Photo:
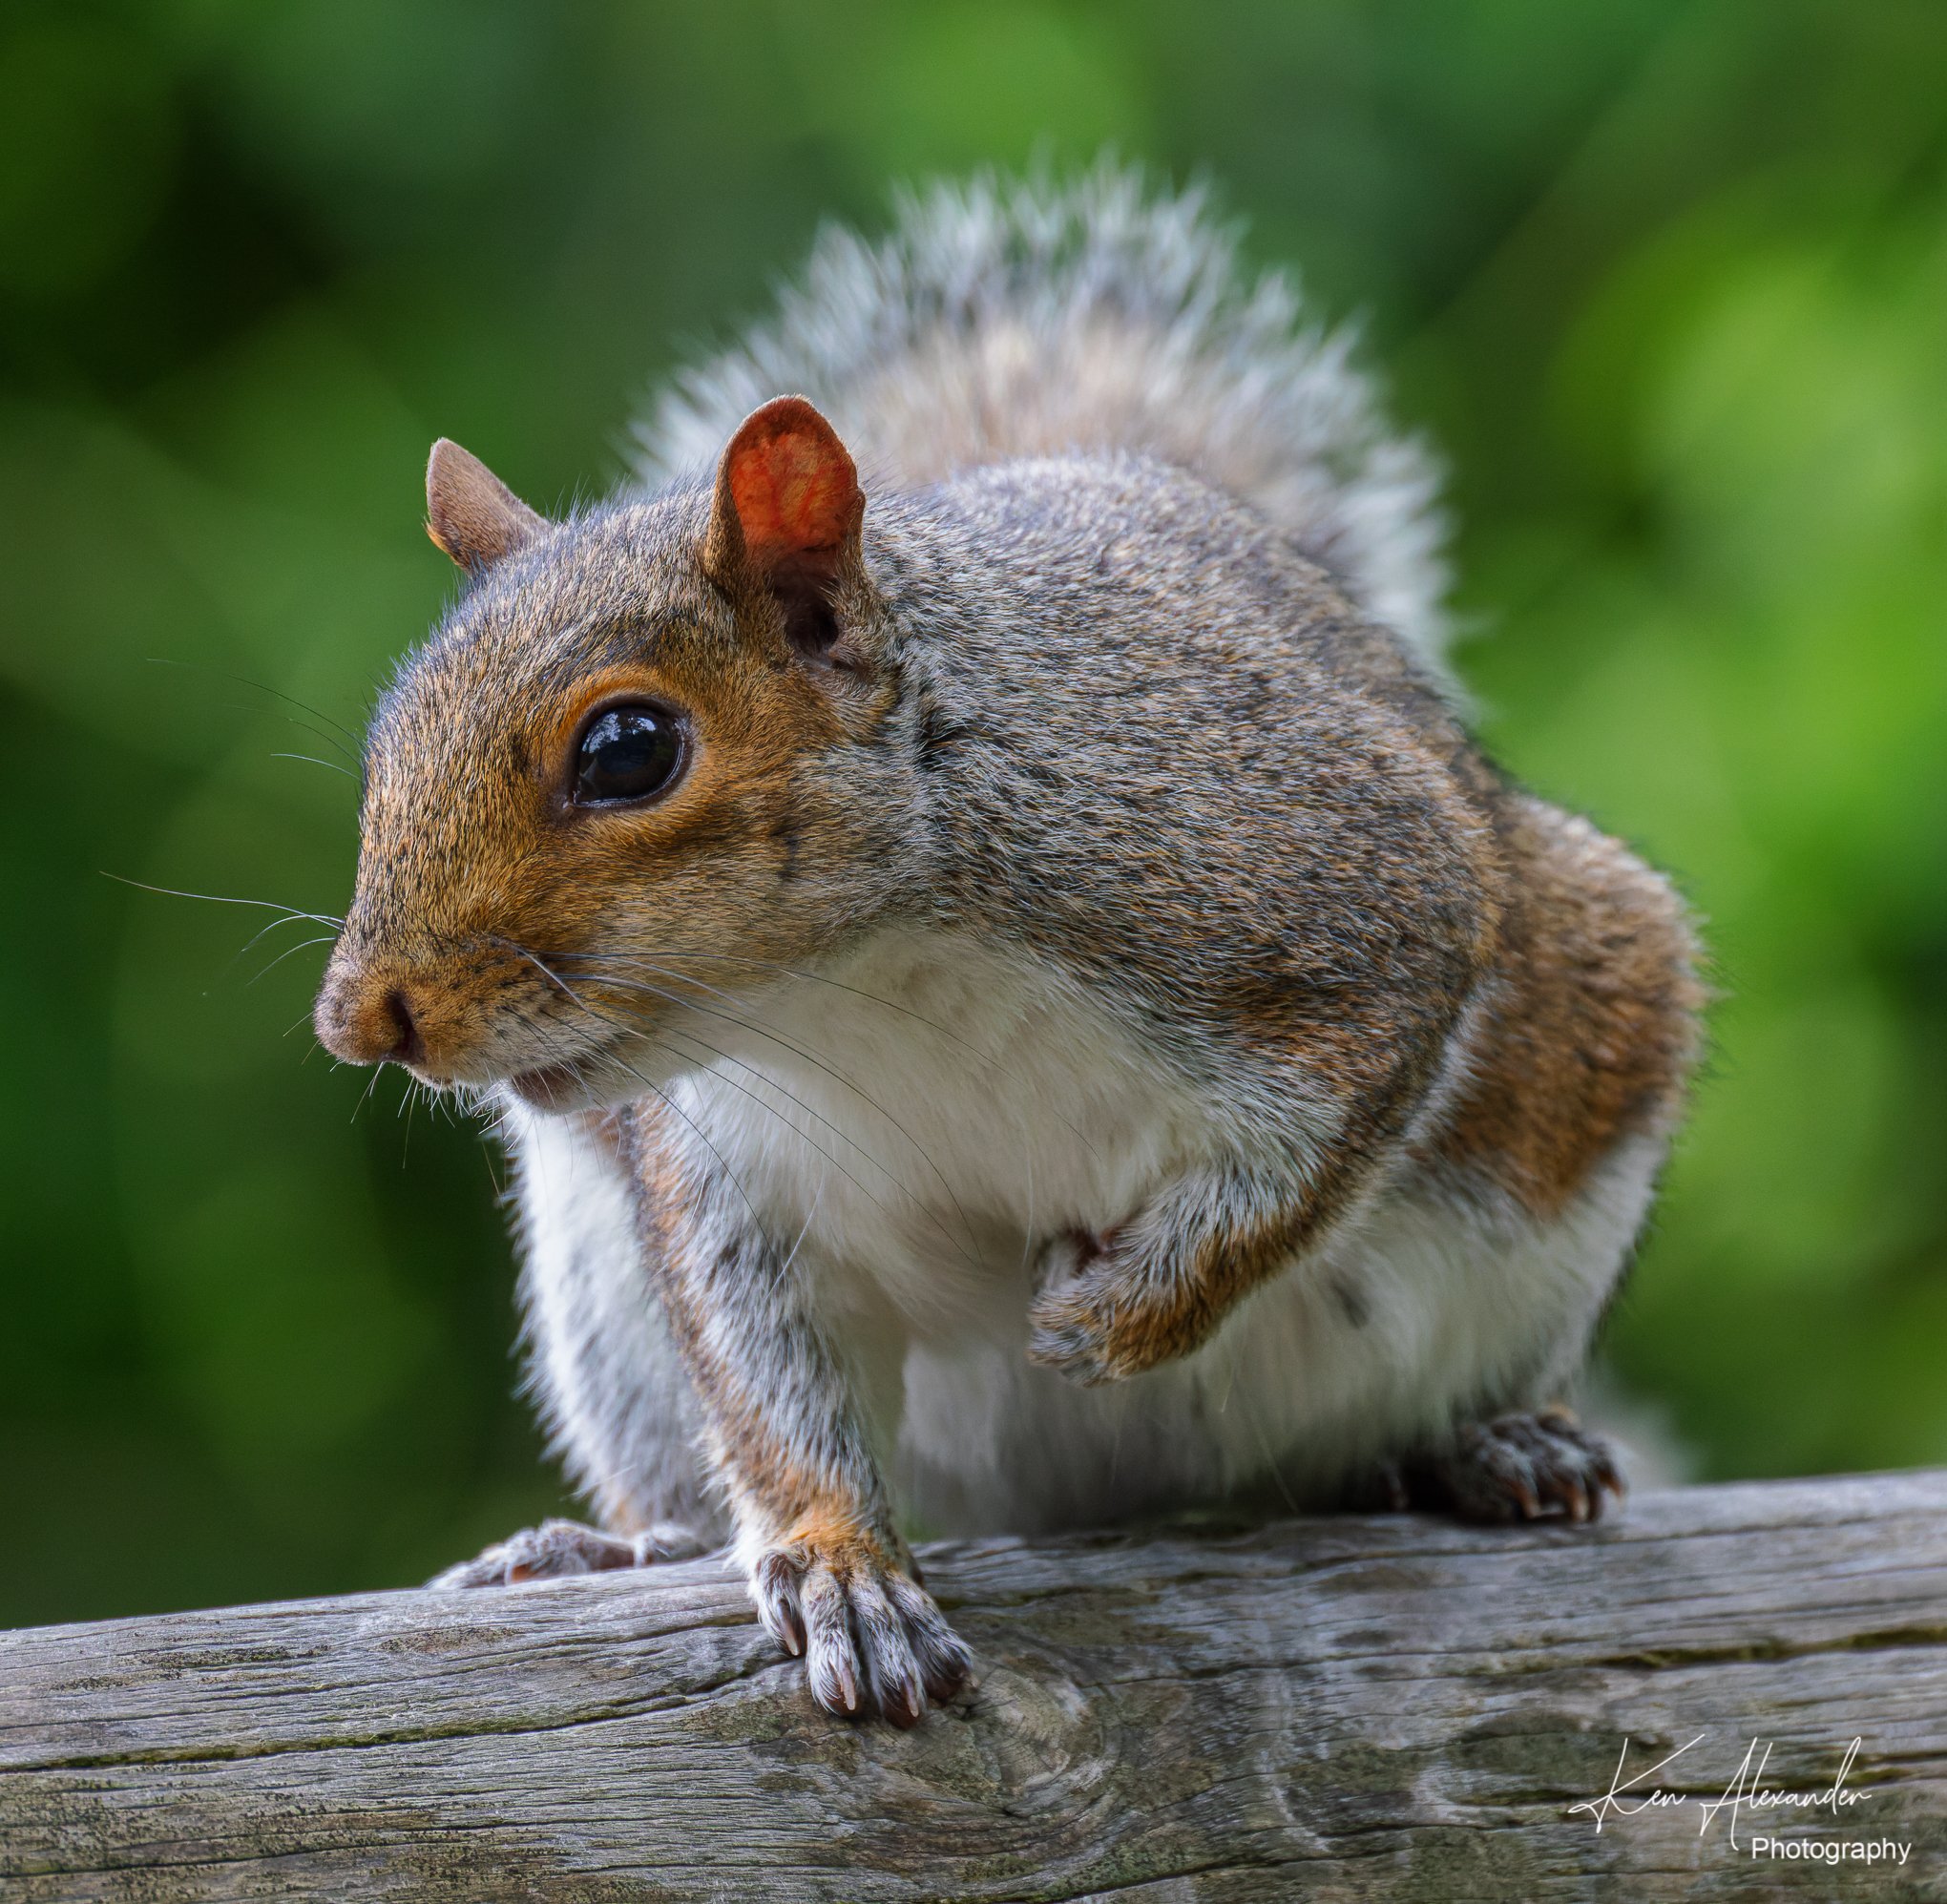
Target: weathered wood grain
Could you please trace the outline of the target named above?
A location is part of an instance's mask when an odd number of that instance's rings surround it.
[[[1228,1531],[943,1545],[926,1553],[929,1580],[980,1659],[978,1691],[909,1735],[827,1721],[754,1624],[741,1589],[710,1562],[470,1595],[391,1594],[0,1634],[0,1895],[12,1904],[56,1900],[896,1898],[1234,1900],[1294,1896],[1431,1899],[1947,1896],[1947,1472],[1820,1482],[1703,1488],[1643,1497],[1602,1528],[1476,1533],[1420,1518],[1338,1518]],[[1848,1807],[1789,1814],[1702,1817],[1756,1740],[1773,1745],[1764,1785],[1805,1791],[1830,1785],[1855,1737]],[[1596,1824],[1569,1808],[1606,1791],[1626,1737],[1634,1770],[1697,1738],[1659,1782],[1685,1802]],[[1905,1866],[1754,1860],[1755,1836],[1908,1844]]]

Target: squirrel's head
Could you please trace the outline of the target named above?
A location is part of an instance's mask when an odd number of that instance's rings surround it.
[[[434,1084],[505,1083],[544,1109],[622,1100],[698,1060],[680,1032],[859,926],[898,853],[871,737],[890,700],[878,659],[881,611],[861,545],[865,503],[852,460],[827,420],[803,398],[781,397],[748,417],[723,452],[715,479],[550,523],[455,444],[436,443],[428,469],[429,534],[469,576],[464,595],[383,699],[367,740],[357,889],[317,1000],[315,1027],[326,1049],[352,1062],[398,1061]]]

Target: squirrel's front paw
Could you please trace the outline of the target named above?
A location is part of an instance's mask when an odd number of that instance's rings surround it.
[[[763,1623],[787,1653],[805,1658],[812,1697],[827,1712],[861,1718],[876,1711],[901,1728],[917,1724],[929,1699],[942,1705],[967,1683],[972,1658],[927,1593],[896,1566],[879,1544],[864,1535],[841,1534],[831,1538],[799,1538],[762,1553],[750,1570],[751,1590]]]
[[[1181,1352],[1185,1345],[1171,1317],[1154,1300],[1152,1279],[1123,1254],[1115,1236],[1078,1230],[1061,1233],[1042,1247],[1038,1266],[1039,1292],[1030,1307],[1029,1360],[1055,1369],[1079,1385],[1094,1386],[1140,1373]]]
[[[477,1558],[447,1569],[428,1583],[431,1588],[464,1588],[515,1584],[534,1580],[559,1578],[693,1558],[708,1551],[708,1543],[692,1529],[680,1523],[660,1522],[635,1536],[617,1536],[567,1519],[552,1519],[534,1528],[525,1529],[483,1551]]]

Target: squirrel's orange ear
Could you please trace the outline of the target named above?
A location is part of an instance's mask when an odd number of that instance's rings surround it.
[[[453,441],[441,438],[431,448],[427,470],[428,534],[436,545],[471,575],[523,546],[547,526],[545,519],[513,494],[482,462]]]
[[[823,652],[837,635],[829,601],[840,576],[859,558],[864,499],[853,460],[828,421],[804,397],[780,396],[754,411],[738,429],[722,456],[702,558],[705,572],[733,596],[756,586],[766,590],[784,610],[787,633],[795,645]]]

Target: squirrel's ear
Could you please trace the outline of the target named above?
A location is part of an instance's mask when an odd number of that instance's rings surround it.
[[[427,468],[428,533],[433,542],[469,575],[474,575],[521,547],[548,526],[544,518],[514,495],[482,462],[454,442],[442,438],[433,444]]]
[[[803,397],[782,396],[758,408],[740,427],[721,458],[702,563],[711,579],[734,596],[757,586],[768,592],[784,612],[787,636],[796,646],[820,654],[829,650],[837,633],[830,601],[842,575],[859,561],[864,501],[853,460],[828,421]]]

